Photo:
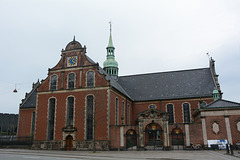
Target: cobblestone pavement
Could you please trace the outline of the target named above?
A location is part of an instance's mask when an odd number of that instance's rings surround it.
[[[191,160],[240,160],[240,154],[236,151],[234,152],[234,156],[230,155],[226,155],[226,151],[184,151],[186,150],[178,151],[97,151],[95,154],[90,151],[61,151],[39,150],[32,150],[10,149],[0,149],[0,160],[10,159],[15,160],[33,159],[50,160],[70,160],[74,159],[91,160],[136,160]]]

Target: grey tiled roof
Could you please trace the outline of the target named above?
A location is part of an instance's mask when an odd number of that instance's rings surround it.
[[[206,109],[221,108],[231,108],[240,107],[240,103],[238,103],[234,102],[221,99],[219,99],[209,104],[202,108],[202,109]]]
[[[211,73],[210,68],[204,68],[200,69],[187,70],[179,71],[165,72],[146,74],[119,77],[118,82],[127,94],[135,101],[143,101],[155,100],[174,99],[184,98],[203,97],[207,97],[212,96],[213,90],[216,86]]]
[[[36,101],[37,93],[37,89],[40,84],[40,82],[36,82],[38,83],[33,84],[32,90],[28,94],[26,93],[25,99],[23,99],[21,104],[20,105],[20,109],[29,108],[36,108]]]
[[[110,81],[110,85],[114,88],[116,89],[123,94],[129,98],[132,99],[128,94],[121,86],[117,81],[118,80],[113,79],[110,75],[108,75],[99,65],[98,70],[100,73],[105,75],[106,80]]]

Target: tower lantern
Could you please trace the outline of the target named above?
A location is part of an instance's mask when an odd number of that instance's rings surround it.
[[[113,45],[111,31],[112,33],[111,21],[110,23],[110,34],[109,41],[108,45],[106,49],[107,49],[107,58],[103,64],[104,68],[103,69],[111,76],[115,79],[119,78],[118,77],[118,64],[116,60],[115,59],[115,53],[114,55],[115,47]]]

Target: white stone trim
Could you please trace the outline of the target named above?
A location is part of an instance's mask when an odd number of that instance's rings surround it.
[[[234,110],[229,110],[215,111],[203,111],[201,112],[201,116],[207,116],[205,117],[210,116],[222,116],[229,115],[227,116],[234,115],[240,115],[240,110],[236,110],[238,109]]]
[[[207,137],[206,124],[206,122],[205,117],[202,117],[201,119],[202,125],[203,137],[204,145],[207,146],[208,144],[208,142],[207,139],[208,141]]]
[[[228,141],[231,145],[232,143],[233,145],[232,140],[231,130],[230,126],[229,117],[226,116],[225,119],[226,128]]]
[[[185,128],[186,138],[186,146],[190,146],[190,139],[189,128],[189,124],[185,124]]]

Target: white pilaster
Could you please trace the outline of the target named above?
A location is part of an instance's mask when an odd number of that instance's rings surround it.
[[[206,124],[205,117],[202,117],[201,119],[202,125],[203,137],[204,145],[207,146],[208,145],[207,138]]]
[[[185,124],[185,128],[186,138],[186,146],[190,146],[190,141],[189,128],[189,124]]]
[[[124,127],[122,125],[120,128],[120,147],[124,147]]]
[[[232,142],[231,130],[230,128],[229,117],[228,116],[225,116],[225,120],[227,135],[228,141],[230,144],[234,144]]]

